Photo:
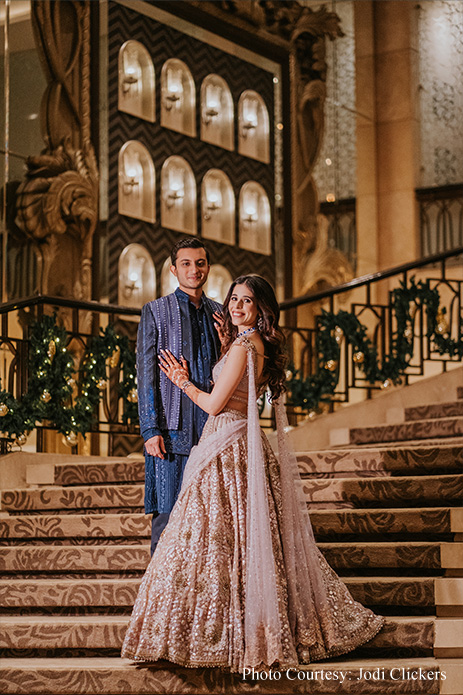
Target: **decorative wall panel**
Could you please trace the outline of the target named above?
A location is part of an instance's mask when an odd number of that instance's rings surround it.
[[[420,187],[442,186],[463,182],[463,7],[461,0],[435,0],[421,3],[417,6],[418,18],[421,145]]]
[[[197,207],[197,232],[201,236],[201,183],[207,171],[213,168],[222,170],[230,179],[236,201],[243,183],[250,180],[258,181],[265,191],[270,203],[270,215],[274,219],[274,165],[273,138],[270,142],[270,165],[203,141],[198,136],[193,137],[161,126],[160,112],[161,104],[159,93],[156,103],[156,121],[151,123],[118,110],[118,55],[121,46],[129,39],[138,41],[146,47],[152,59],[156,76],[160,74],[165,61],[173,58],[183,61],[191,72],[196,91],[195,132],[200,134],[200,91],[202,83],[213,67],[215,73],[227,81],[234,104],[235,114],[240,95],[247,89],[253,89],[262,96],[270,117],[270,133],[274,133],[274,91],[273,74],[248,62],[128,8],[111,0],[108,9],[108,118],[109,128],[108,199],[109,207],[108,234],[110,274],[110,301],[117,301],[117,262],[122,251],[129,243],[139,243],[147,249],[155,261],[157,277],[161,277],[162,267],[173,244],[185,234],[161,227],[160,200],[162,163],[170,156],[183,156],[194,172],[198,202]],[[120,148],[127,140],[136,140],[145,145],[152,157],[156,173],[156,221],[152,224],[117,214],[117,161]],[[256,253],[214,240],[206,239],[212,262],[223,265],[235,278],[238,274],[256,272],[275,282],[275,265],[272,240],[272,255]],[[233,141],[237,141],[237,116]],[[157,291],[161,293],[162,280]]]

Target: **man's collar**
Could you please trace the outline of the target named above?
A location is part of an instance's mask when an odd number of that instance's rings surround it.
[[[175,289],[175,293],[179,301],[187,302],[191,302],[194,305],[189,295],[178,287]],[[204,304],[204,296],[205,298],[204,292],[203,292],[200,299],[200,303],[198,307],[198,308],[202,308]]]

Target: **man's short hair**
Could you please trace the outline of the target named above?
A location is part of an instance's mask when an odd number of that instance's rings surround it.
[[[209,252],[207,248],[203,242],[200,239],[188,237],[180,240],[174,245],[171,251],[171,262],[173,266],[175,266],[179,250],[187,248],[204,248],[206,255],[207,262],[210,264],[210,259]]]

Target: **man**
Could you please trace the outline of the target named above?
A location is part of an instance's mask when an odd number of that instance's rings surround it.
[[[153,513],[151,547],[153,553],[179,492],[184,468],[191,449],[198,441],[208,415],[192,403],[158,368],[158,355],[161,350],[169,349],[178,359],[182,356],[187,360],[191,381],[202,390],[210,391],[212,367],[220,355],[220,341],[216,329],[220,324],[220,305],[205,296],[202,289],[210,271],[209,254],[201,240],[187,237],[176,244],[171,251],[171,271],[180,285],[173,293],[144,305],[137,337],[137,375],[140,430],[145,443],[145,513]]]

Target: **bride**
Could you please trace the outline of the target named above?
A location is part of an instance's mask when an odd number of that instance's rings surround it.
[[[186,362],[165,351],[160,358],[160,369],[198,406],[210,414],[198,445],[194,447],[186,466],[180,494],[142,581],[124,641],[122,656],[145,662],[164,659],[187,667],[222,667],[238,673],[246,667],[263,668],[274,666],[282,669],[345,653],[370,640],[381,628],[384,620],[355,601],[316,547],[301,488],[296,459],[290,449],[285,430],[287,422],[281,396],[284,390],[285,364],[282,333],[278,326],[279,309],[272,287],[260,276],[246,275],[233,282],[224,303],[223,354],[213,371],[214,387],[211,393],[201,391],[189,381]],[[268,388],[276,411],[279,454],[278,461],[259,425],[256,398]]]

